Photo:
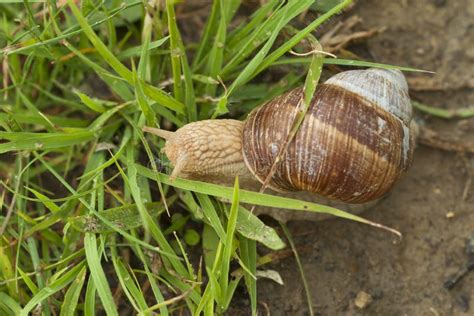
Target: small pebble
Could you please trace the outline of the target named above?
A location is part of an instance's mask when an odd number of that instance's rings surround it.
[[[451,212],[446,213],[446,215],[445,215],[447,219],[451,219],[455,217],[456,214],[454,212],[450,211]]]
[[[360,309],[364,309],[366,308],[372,303],[373,299],[371,295],[364,291],[360,291],[357,295],[354,301],[355,306]]]
[[[421,55],[425,54],[425,50],[422,48],[418,48],[417,50],[416,48],[416,53],[420,55]]]

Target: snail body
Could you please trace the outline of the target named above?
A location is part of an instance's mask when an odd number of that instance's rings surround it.
[[[309,191],[330,199],[351,203],[363,203],[379,199],[388,191],[408,168],[412,160],[415,134],[411,130],[412,111],[406,80],[399,70],[368,69],[347,71],[334,76],[318,87],[303,121],[284,154],[269,184],[270,188],[276,191]],[[231,183],[237,174],[246,187],[259,187],[264,182],[279,151],[292,127],[300,103],[304,96],[303,88],[297,88],[277,97],[252,111],[244,122],[233,120],[208,120],[190,123],[179,129],[174,133],[147,128],[152,132],[167,139],[164,151],[174,166],[172,177],[176,176],[224,184]]]

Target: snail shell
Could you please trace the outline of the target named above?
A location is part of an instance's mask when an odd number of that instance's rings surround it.
[[[409,166],[413,155],[414,141],[410,134],[410,125],[412,110],[406,81],[402,73],[397,70],[368,69],[348,71],[335,75],[317,88],[307,113],[294,138],[290,144],[269,185],[273,190],[286,191],[300,190],[313,192],[329,198],[354,203],[362,203],[380,198],[391,188]],[[272,100],[251,112],[243,127],[243,156],[249,170],[260,182],[264,182],[277,155],[292,127],[299,103],[303,98],[303,88],[298,88]]]

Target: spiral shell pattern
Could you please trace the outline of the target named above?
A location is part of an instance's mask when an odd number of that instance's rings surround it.
[[[318,86],[309,109],[297,133],[289,146],[270,183],[270,187],[278,191],[286,191],[301,190],[314,192],[329,198],[352,203],[362,203],[380,198],[390,189],[411,164],[414,146],[409,127],[412,115],[407,83],[402,73],[397,70],[368,69],[347,71],[334,76]],[[283,146],[295,118],[298,105],[303,97],[303,88],[297,88],[268,102],[250,113],[243,129],[243,155],[247,166],[260,182],[264,181],[282,145]]]

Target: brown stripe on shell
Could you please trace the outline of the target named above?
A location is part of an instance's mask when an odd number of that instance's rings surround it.
[[[357,95],[335,86],[323,84],[319,86],[309,110],[295,138],[289,146],[284,158],[270,184],[272,188],[280,190],[306,190],[321,194],[327,197],[353,203],[364,202],[378,198],[389,190],[407,167],[411,160],[412,149],[408,153],[408,160],[403,153],[404,133],[401,120]],[[272,100],[250,114],[244,129],[243,148],[244,158],[250,170],[262,183],[268,173],[279,149],[283,144],[290,130],[298,102],[303,96],[303,90],[298,88]]]

